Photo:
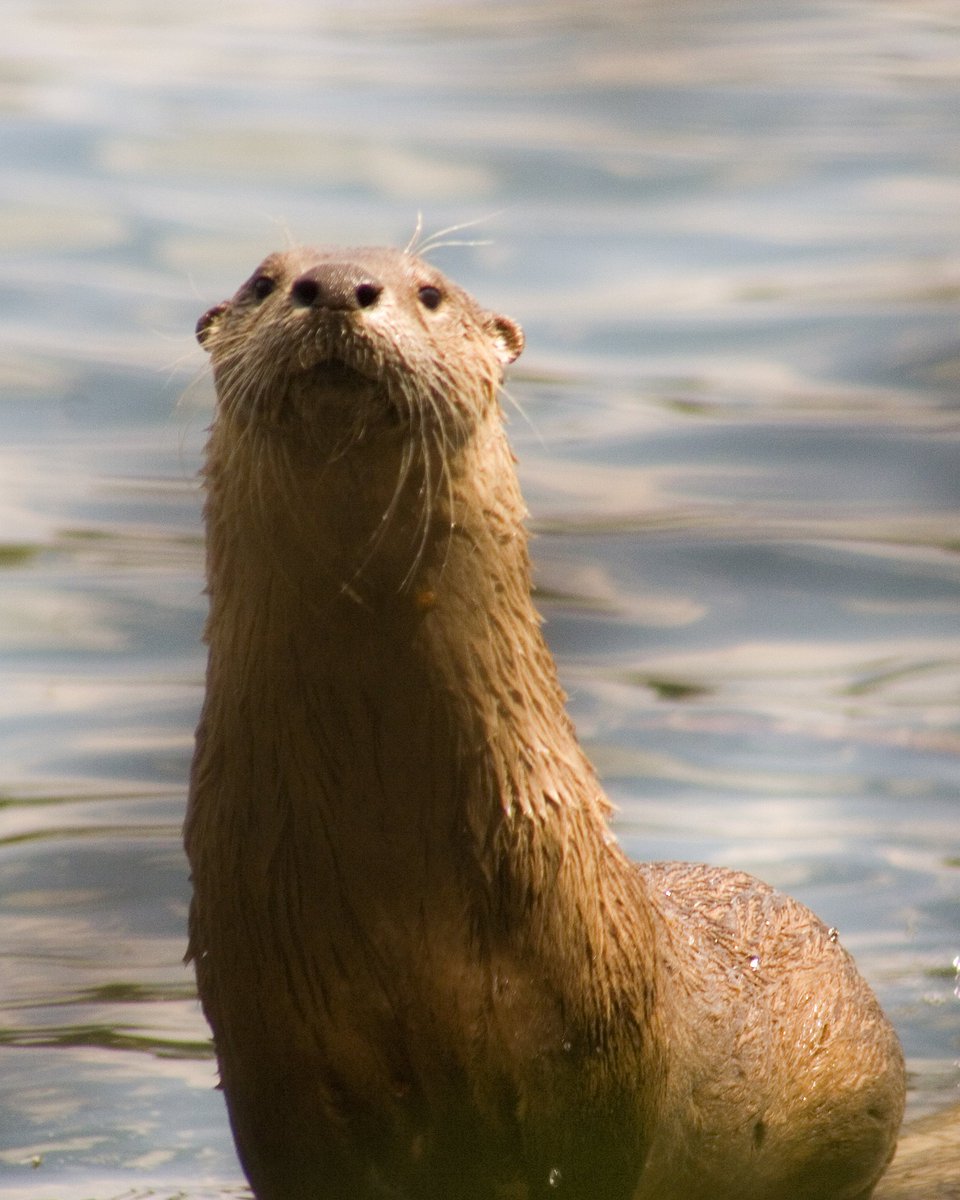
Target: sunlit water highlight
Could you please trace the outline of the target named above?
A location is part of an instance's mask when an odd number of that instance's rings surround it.
[[[960,952],[960,595],[958,23],[947,3],[643,4],[235,3],[226,10],[171,0],[134,6],[49,0],[7,5],[0,65],[0,306],[0,739],[0,1191],[22,1197],[213,1196],[241,1188],[208,1043],[182,956],[188,888],[178,831],[202,675],[202,543],[196,471],[212,394],[189,331],[202,308],[233,290],[264,252],[290,239],[406,242],[422,209],[429,229],[481,217],[480,244],[437,252],[439,266],[525,324],[529,348],[511,378],[508,410],[533,524],[541,601],[581,733],[620,808],[617,834],[635,856],[705,859],[753,871],[811,904],[851,947],[897,1025],[909,1056],[912,1114],[956,1099],[960,1037],[956,960]]]

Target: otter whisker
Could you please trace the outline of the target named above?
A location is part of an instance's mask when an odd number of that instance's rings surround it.
[[[449,226],[432,234],[421,243],[417,243],[408,253],[415,249],[417,253],[423,256],[436,249],[451,246],[471,246],[492,244],[491,240],[477,241],[459,241],[445,240],[447,235],[488,223],[503,214],[501,210],[490,214]],[[423,227],[418,224],[417,236]]]
[[[423,214],[421,210],[418,210],[416,218],[414,230],[404,249],[403,253],[410,256],[416,252],[423,229]]]
[[[509,387],[502,386],[499,393],[502,401],[506,403],[513,412],[517,413],[537,439],[542,449],[546,445],[543,435],[536,423],[528,413],[525,408],[516,398]]]
[[[397,472],[392,492],[386,506],[381,513],[378,522],[370,534],[364,555],[355,568],[347,586],[354,586],[362,576],[364,571],[375,557],[382,544],[392,533],[391,524],[398,510],[412,472],[420,461],[414,439],[409,437],[405,441],[397,467]],[[408,397],[401,393],[402,399],[408,403],[407,422],[413,424],[414,416]]]

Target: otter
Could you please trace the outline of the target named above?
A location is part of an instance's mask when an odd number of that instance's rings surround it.
[[[184,835],[194,883],[189,943],[241,1163],[259,1200],[538,1200],[865,1200],[891,1157],[903,1109],[904,1065],[896,1036],[834,933],[800,904],[743,873],[702,865],[629,862],[608,829],[610,806],[577,740],[533,603],[524,506],[499,404],[503,370],[524,348],[516,322],[486,309],[412,253],[370,247],[295,249],[269,256],[235,294],[199,319],[197,337],[211,356],[218,400],[205,461],[209,661]]]

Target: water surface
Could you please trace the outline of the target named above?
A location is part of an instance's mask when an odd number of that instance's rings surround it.
[[[594,4],[370,2],[205,5],[24,0],[7,6],[0,70],[0,245],[4,251],[0,369],[0,1190],[19,1197],[213,1196],[241,1188],[205,1030],[182,959],[188,887],[178,833],[202,677],[202,540],[196,472],[212,394],[191,330],[199,312],[235,289],[264,253],[291,240],[405,243],[422,211],[428,231],[480,219],[434,260],[486,302],[522,320],[529,346],[510,378],[508,411],[533,525],[541,602],[581,734],[619,807],[617,831],[632,855],[704,859],[756,872],[807,902],[841,932],[897,1025],[909,1058],[912,1114],[949,1105],[960,1083],[960,1022],[955,961],[960,952],[960,409],[959,24],[951,4],[716,2]]]

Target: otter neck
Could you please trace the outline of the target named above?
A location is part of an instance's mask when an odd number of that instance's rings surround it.
[[[516,856],[533,887],[553,872],[577,822],[602,823],[605,803],[564,712],[564,698],[532,604],[522,501],[497,411],[458,448],[448,452],[445,476],[424,459],[404,464],[401,446],[361,446],[334,462],[315,467],[316,457],[282,441],[271,447],[244,444],[231,430],[214,431],[208,475],[208,550],[211,611],[209,684],[203,736],[213,754],[243,774],[230,802],[247,808],[231,817],[247,827],[266,862],[294,824],[332,842],[330,854],[360,879],[395,874],[402,890],[411,861],[439,878],[448,869],[463,877],[463,856],[488,881]]]

